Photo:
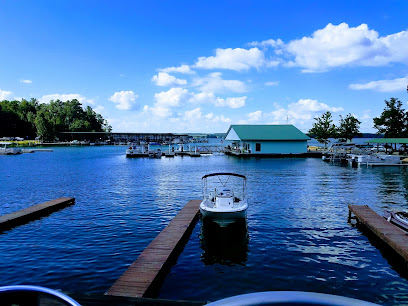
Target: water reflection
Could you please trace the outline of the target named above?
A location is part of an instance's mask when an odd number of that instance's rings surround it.
[[[203,220],[202,218],[201,223],[200,240],[202,251],[201,258],[202,262],[206,265],[220,264],[229,266],[238,265],[243,265],[247,261],[248,251],[248,244],[249,240],[246,220],[238,221],[226,227],[221,227],[210,220]]]

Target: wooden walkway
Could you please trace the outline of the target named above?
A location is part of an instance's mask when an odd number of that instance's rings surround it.
[[[167,227],[164,228],[145,250],[141,253],[137,259],[113,285],[105,294],[115,296],[138,297],[149,297],[149,292],[155,289],[155,285],[159,283],[170,267],[173,260],[177,257],[180,250],[191,233],[192,230],[198,217],[199,207],[201,200],[190,200],[172,220]]]
[[[6,215],[0,216],[0,230],[5,230],[13,227],[19,225],[24,224],[28,222],[36,219],[40,217],[45,216],[62,208],[71,205],[75,203],[75,198],[61,198],[53,200],[47,202],[29,207]]]
[[[384,242],[390,246],[393,249],[407,261],[408,261],[408,237],[405,231],[402,230],[389,222],[366,205],[349,205],[349,214],[350,218],[352,213],[357,217],[358,221],[364,225]]]

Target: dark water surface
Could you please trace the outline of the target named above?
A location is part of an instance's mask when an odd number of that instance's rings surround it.
[[[0,215],[60,197],[76,197],[76,204],[43,218],[4,232],[0,234],[0,285],[32,284],[79,293],[104,293],[189,200],[201,198],[201,177],[207,173],[224,171],[241,173],[248,177],[249,206],[247,227],[237,226],[225,231],[198,223],[177,262],[164,281],[158,297],[174,299],[213,300],[244,293],[273,290],[301,290],[334,294],[357,298],[386,305],[408,304],[408,289],[407,274],[391,253],[377,249],[361,231],[347,222],[349,204],[367,204],[380,214],[385,209],[407,209],[408,168],[353,168],[333,166],[316,159],[241,159],[217,155],[198,158],[126,159],[124,147],[55,148],[53,153],[38,153],[15,156],[0,156]]]

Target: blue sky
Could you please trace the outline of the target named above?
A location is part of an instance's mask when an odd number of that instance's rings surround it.
[[[384,100],[393,97],[399,98],[407,110],[408,60],[408,1],[165,1],[0,1],[0,99],[38,98],[42,104],[57,99],[64,100],[76,98],[85,106],[89,105],[109,121],[115,132],[226,132],[230,124],[293,124],[304,132],[311,128],[315,118],[327,110],[332,112],[335,121],[349,113],[360,119],[362,132],[374,132],[372,118],[380,115],[385,105]]]

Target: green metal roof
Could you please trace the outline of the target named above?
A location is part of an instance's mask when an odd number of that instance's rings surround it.
[[[227,136],[231,129],[233,129],[241,140],[307,140],[311,139],[293,125],[231,125],[227,133]]]
[[[369,140],[365,142],[368,143],[380,143],[387,144],[385,143],[392,144],[390,143],[403,144],[408,144],[408,138],[375,138]]]

